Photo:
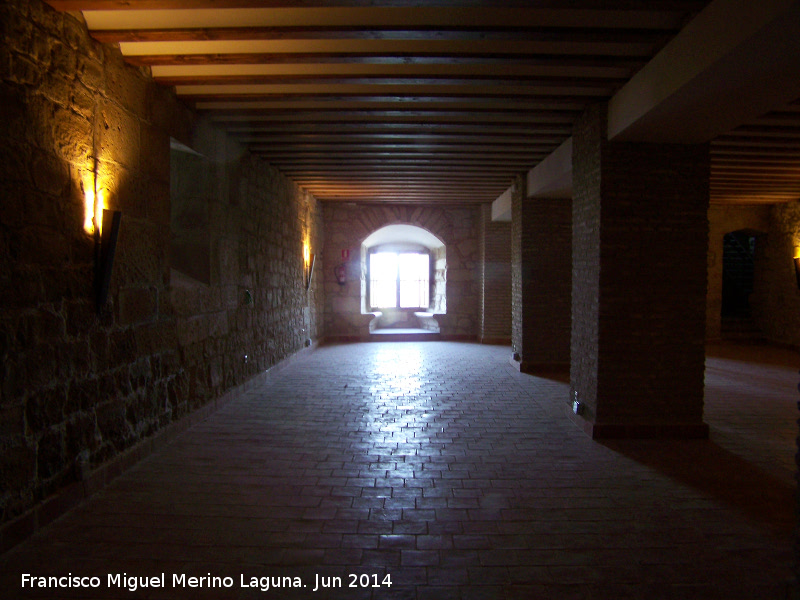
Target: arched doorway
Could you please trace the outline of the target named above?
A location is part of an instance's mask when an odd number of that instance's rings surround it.
[[[743,229],[724,234],[723,242],[721,321],[721,333],[723,338],[761,338],[761,332],[754,319],[751,299],[756,288],[759,257],[764,241],[764,235],[757,231],[749,229]]]

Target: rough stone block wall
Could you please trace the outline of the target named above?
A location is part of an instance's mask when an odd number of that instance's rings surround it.
[[[511,344],[511,222],[495,222],[491,220],[491,205],[482,205],[480,245],[481,265],[481,307],[480,338],[483,343]]]
[[[769,223],[766,235],[758,239],[763,242],[756,270],[756,278],[751,303],[754,318],[768,340],[800,348],[800,293],[794,271],[793,258],[800,255],[800,200],[789,203],[775,205],[769,208]]]
[[[197,129],[192,147],[208,158],[208,189],[207,206],[210,228],[210,286],[174,271],[170,297],[175,311],[180,351],[191,401],[198,407],[272,366],[302,348],[307,339],[315,340],[320,336],[318,310],[321,306],[321,285],[318,271],[323,271],[321,256],[317,260],[310,288],[306,291],[303,255],[304,244],[308,244],[310,252],[317,254],[322,246],[321,213],[315,198],[295,185],[264,161],[245,152],[218,130],[205,124]]]
[[[214,192],[209,194],[211,285],[204,286],[170,272],[170,136],[192,146],[194,116],[164,88],[153,84],[146,74],[125,64],[117,51],[95,43],[75,17],[53,11],[38,0],[14,0],[0,4],[0,105],[0,248],[0,523],[5,523],[160,430],[183,415],[302,346],[304,337],[318,336],[321,301],[319,279],[308,294],[302,284],[302,236],[321,245],[320,215],[315,202],[257,159],[225,153],[226,164],[220,166],[218,134],[201,132],[197,146],[214,159]],[[123,213],[107,306],[97,315],[93,285],[94,235],[85,231],[85,192],[93,187],[94,173],[106,207]],[[240,178],[245,182],[235,210],[226,191],[237,187]],[[242,301],[248,288],[254,304]],[[246,364],[242,355],[252,352]]]
[[[529,198],[524,201],[522,207],[522,290],[524,323],[522,363],[523,368],[561,367],[569,364],[570,354],[572,270],[572,209],[570,200],[561,198]]]
[[[663,424],[701,424],[703,400],[706,279],[707,275],[709,155],[708,147],[607,142],[605,138],[605,109],[597,106],[585,114],[575,126],[574,196],[572,381],[589,411],[588,417],[596,422]]]
[[[480,304],[479,207],[448,207],[417,205],[353,205],[342,203],[322,202],[325,244],[324,257],[325,268],[323,277],[325,302],[324,335],[331,338],[362,337],[368,334],[368,326],[373,316],[362,312],[362,270],[361,243],[374,231],[390,224],[408,224],[426,229],[445,243],[447,264],[446,279],[446,314],[435,315],[442,335],[477,338],[479,330]],[[338,285],[333,269],[340,264],[346,265],[347,284]],[[349,258],[343,259],[342,250],[349,251]]]
[[[164,425],[181,389],[175,323],[168,305],[169,167],[168,136],[187,137],[192,116],[138,71],[125,65],[118,53],[93,42],[80,22],[35,1],[6,2],[0,8],[3,33],[0,37],[2,114],[0,121],[0,245],[0,355],[2,388],[0,392],[0,466],[2,521],[8,521],[78,476],[83,464],[98,465]],[[94,237],[85,231],[85,191],[91,187],[94,171],[106,205],[124,213],[114,265],[111,301],[100,315],[96,315],[93,285]]]
[[[708,216],[709,226],[708,277],[706,328],[706,337],[710,340],[718,340],[721,336],[721,324],[723,273],[723,239],[726,233],[742,230],[750,230],[754,232],[767,233],[770,226],[770,207],[763,205],[750,206],[734,205],[714,205],[709,208]]]

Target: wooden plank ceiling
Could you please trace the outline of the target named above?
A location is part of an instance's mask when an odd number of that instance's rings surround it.
[[[529,170],[571,135],[572,122],[588,104],[609,98],[705,5],[709,0],[611,0],[541,1],[435,0],[429,2],[353,0],[327,2],[308,0],[53,0],[48,3],[60,10],[81,11],[94,38],[119,47],[129,63],[151,68],[153,77],[227,130],[233,136],[322,200],[463,203],[490,202],[507,189],[514,175]],[[759,184],[765,176],[781,178],[781,169],[797,169],[798,105],[728,135],[715,145],[713,190],[722,197],[736,187]],[[782,189],[791,192],[798,182],[788,177]],[[782,135],[787,123],[793,131],[788,142]]]

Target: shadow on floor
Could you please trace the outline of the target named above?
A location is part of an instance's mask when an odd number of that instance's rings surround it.
[[[707,343],[706,348],[706,357],[711,358],[718,358],[730,360],[736,360],[759,365],[782,367],[796,369],[800,368],[800,353],[796,349],[778,346],[766,342],[756,341],[749,342],[738,340],[734,343],[722,341]]]
[[[795,488],[755,467],[750,463],[709,440],[685,441],[608,440],[601,442],[608,448],[693,488],[754,520],[766,525],[778,533],[788,534],[795,525]]]

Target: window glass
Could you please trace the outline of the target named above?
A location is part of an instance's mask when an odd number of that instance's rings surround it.
[[[370,271],[370,303],[373,308],[427,308],[429,304],[429,255],[425,253],[393,252],[375,252],[370,255],[369,267]]]
[[[428,254],[404,253],[399,255],[399,299],[401,308],[428,307],[429,279],[429,258]]]
[[[397,307],[397,265],[398,261],[396,253],[377,252],[370,255],[370,302],[372,307],[381,308]]]

